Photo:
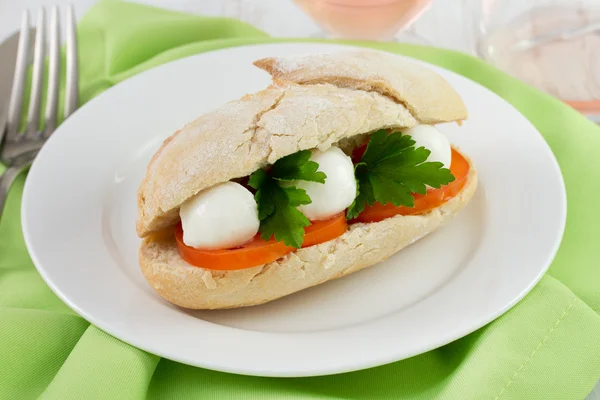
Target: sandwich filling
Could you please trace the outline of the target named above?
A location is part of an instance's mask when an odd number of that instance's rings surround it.
[[[397,215],[422,214],[440,206],[458,194],[464,186],[469,170],[469,163],[456,151],[452,149],[446,137],[432,125],[418,125],[409,129],[393,132],[382,130],[373,133],[361,144],[346,153],[334,145],[323,152],[317,149],[300,151],[282,158],[244,178],[219,184],[202,191],[184,203],[180,209],[181,223],[175,227],[175,235],[180,256],[189,264],[207,269],[220,270],[233,270],[253,267],[274,261],[297,249],[311,246],[337,238],[346,232],[348,224],[377,222]]]

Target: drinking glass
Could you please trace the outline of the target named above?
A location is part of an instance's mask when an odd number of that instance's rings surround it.
[[[545,91],[569,104],[600,124],[600,0],[479,0],[481,8],[476,27],[477,39],[477,50],[480,56],[506,72]]]
[[[393,40],[395,35],[407,27],[431,6],[432,0],[295,0],[299,7],[327,32],[330,36],[345,39],[368,40]]]

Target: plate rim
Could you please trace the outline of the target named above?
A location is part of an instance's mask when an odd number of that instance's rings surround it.
[[[445,337],[424,349],[415,349],[411,352],[404,352],[400,358],[392,353],[383,359],[356,362],[347,368],[340,369],[318,367],[298,372],[281,372],[270,370],[250,370],[195,360],[164,353],[157,347],[141,345],[128,333],[114,329],[83,310],[65,295],[46,272],[36,254],[26,227],[29,225],[25,203],[31,186],[26,179],[21,202],[21,228],[29,256],[39,274],[55,295],[77,314],[98,328],[116,338],[136,348],[167,359],[193,366],[228,373],[267,377],[302,377],[319,376],[350,372],[385,365],[418,355],[441,347],[480,329],[505,313],[522,300],[538,283],[550,267],[560,247],[564,237],[567,215],[567,196],[564,178],[559,163],[550,147],[539,131],[524,115],[524,120],[540,135],[558,176],[562,195],[560,200],[561,212],[560,231],[554,244],[552,252],[548,254],[545,266],[514,299],[498,310],[470,323],[470,328],[465,328],[453,333],[452,338]],[[465,76],[441,66],[414,58],[410,56],[368,47],[334,43],[310,42],[312,41],[298,42],[274,41],[274,42],[242,44],[189,55],[151,68],[122,81],[91,99],[76,110],[74,114],[79,112],[123,83],[137,78],[158,68],[177,63],[185,63],[188,59],[199,57],[208,53],[231,51],[241,47],[290,46],[343,47],[351,49],[367,49],[408,58],[412,61],[443,70],[468,80],[505,103],[518,113],[523,115],[516,107],[488,88]],[[56,133],[60,134],[60,125],[55,134],[49,139],[49,143],[55,139]],[[35,169],[38,158],[36,157],[30,171]],[[45,145],[40,154],[47,150]]]

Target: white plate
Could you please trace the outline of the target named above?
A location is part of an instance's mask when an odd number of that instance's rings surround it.
[[[267,74],[251,65],[252,60],[266,56],[341,50],[341,46],[314,44],[270,44],[225,49],[182,59],[143,73],[112,88],[86,104],[58,129],[36,159],[27,179],[22,206],[23,230],[30,254],[41,275],[58,296],[83,317],[115,337],[147,351],[180,362],[216,370],[262,376],[310,376],[352,371],[396,361],[439,347],[480,328],[509,309],[531,289],[547,269],[559,245],[565,222],[565,192],[559,168],[548,146],[531,124],[506,102],[480,85],[446,70],[432,66],[458,90],[466,102],[471,117],[460,129],[455,123],[442,126],[443,131],[475,161],[481,182],[473,200],[451,224],[409,247],[382,264],[262,306],[220,312],[190,312],[167,303],[148,286],[137,264],[138,239],[134,229],[136,206],[135,192],[150,158],[163,139],[187,122],[220,104],[265,87],[269,82]]]

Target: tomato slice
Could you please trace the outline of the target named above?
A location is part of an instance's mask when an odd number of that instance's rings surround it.
[[[366,143],[361,145],[355,148],[352,152],[351,157],[353,164],[358,164],[362,158],[362,157],[366,151],[367,146],[369,142]]]
[[[346,219],[345,212],[343,212],[327,220],[317,221],[313,221],[309,226],[305,228],[305,234],[302,248],[322,243],[337,238],[347,231],[348,227]]]
[[[465,185],[470,166],[466,159],[457,151],[452,148],[452,159],[450,169],[455,178],[454,181],[438,189],[429,189],[425,195],[413,194],[415,201],[414,207],[396,206],[390,203],[385,204],[376,203],[371,206],[366,205],[365,210],[352,222],[378,222],[384,219],[398,215],[411,215],[423,213],[430,210],[438,207],[457,195]]]
[[[179,253],[182,258],[191,265],[213,270],[239,270],[265,264],[276,260],[296,249],[274,239],[264,240],[258,234],[249,242],[237,248],[218,250],[200,250],[186,245],[183,241],[183,231],[180,223],[175,228],[175,236]],[[311,222],[311,225],[305,228],[304,241],[302,247],[307,247],[331,240],[343,234],[348,229],[344,212],[327,220]]]

